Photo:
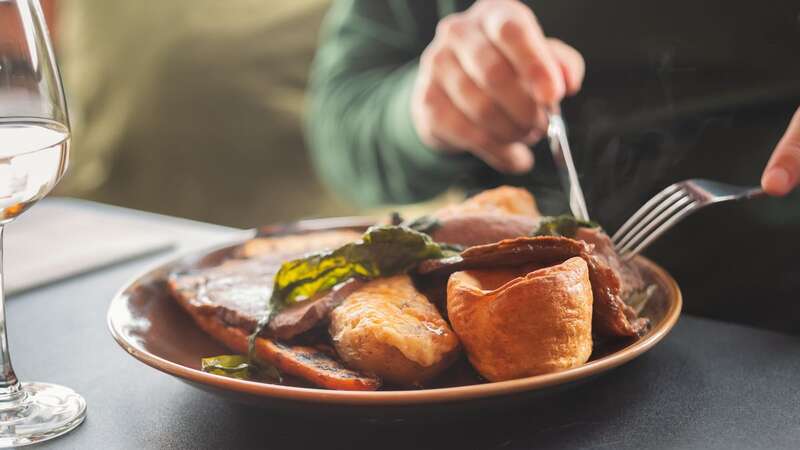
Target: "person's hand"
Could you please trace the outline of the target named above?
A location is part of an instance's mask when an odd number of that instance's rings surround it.
[[[447,16],[439,22],[434,39],[422,54],[411,102],[412,121],[423,143],[437,150],[448,152],[470,152],[501,172],[524,173],[533,167],[533,156],[528,147],[540,139],[547,124],[544,109],[557,104],[564,96],[576,93],[580,88],[584,74],[584,60],[575,49],[556,39],[546,38],[531,9],[514,0],[480,0],[466,11]]]
[[[781,196],[785,195],[797,186],[800,181],[800,108],[797,109],[784,135],[776,147],[763,174],[761,183],[764,190],[770,195]]]

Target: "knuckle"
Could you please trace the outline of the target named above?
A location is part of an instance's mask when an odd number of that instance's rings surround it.
[[[428,68],[433,67],[442,50],[441,46],[434,43],[426,48],[422,53],[420,57],[420,66]]]
[[[475,100],[474,109],[474,113],[477,119],[482,122],[487,122],[492,121],[496,117],[497,113],[494,103],[490,99],[486,97],[479,97]]]
[[[455,80],[455,89],[460,92],[467,96],[471,96],[475,95],[475,87],[471,79],[466,74],[462,72],[458,76]]]
[[[550,46],[555,47],[559,47],[564,48],[569,47],[565,42],[560,39],[552,37],[547,37],[546,40]]]
[[[435,31],[436,36],[442,36],[446,35],[450,32],[453,22],[453,16],[446,16],[439,21],[436,27],[436,33]]]
[[[430,66],[432,56],[435,51],[434,47],[431,45],[426,48],[420,55],[420,67],[426,67]]]
[[[501,40],[510,42],[513,41],[518,41],[523,39],[523,30],[518,21],[510,17],[504,17],[498,25],[497,32],[498,36]]]
[[[440,69],[448,65],[452,56],[450,50],[443,48],[436,48],[430,56],[430,66],[436,69]]]
[[[465,25],[466,25],[462,15],[458,13],[447,16],[441,19],[437,25],[436,30],[436,35],[446,38],[459,36],[463,33]]]
[[[501,10],[513,13],[517,13],[523,10],[526,10],[530,12],[530,9],[521,2],[517,0],[483,0],[475,3],[474,7],[479,9],[488,11],[501,9]]]
[[[423,99],[422,103],[429,110],[432,115],[437,115],[442,108],[442,102],[439,93],[434,89],[428,88],[423,94]]]
[[[522,2],[514,1],[514,6],[517,18],[523,19],[539,27],[538,19],[534,11],[529,7]]]
[[[441,97],[437,89],[429,82],[427,83],[422,83],[419,87],[415,96],[418,101],[414,103],[420,104],[429,110],[435,110],[441,102]]]
[[[523,77],[530,80],[541,82],[546,81],[542,79],[546,76],[546,69],[540,64],[529,62],[522,66],[521,71]]]
[[[483,65],[483,72],[484,82],[489,86],[498,86],[503,85],[513,80],[514,76],[514,73],[512,69],[508,64],[496,57],[491,58],[487,58]]]

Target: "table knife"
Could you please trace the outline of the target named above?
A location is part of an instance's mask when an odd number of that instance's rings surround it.
[[[589,216],[584,197],[579,181],[571,153],[570,147],[568,142],[565,123],[558,109],[557,108],[547,112],[548,120],[548,126],[547,133],[550,147],[563,189],[565,193],[568,197],[570,209],[574,217],[580,220],[589,221]]]

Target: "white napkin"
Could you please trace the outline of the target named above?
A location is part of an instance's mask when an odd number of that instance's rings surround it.
[[[173,238],[151,220],[142,219],[134,214],[121,214],[118,209],[94,207],[89,203],[45,199],[6,227],[4,264],[6,293],[10,294],[77,275],[109,265],[171,248]]]

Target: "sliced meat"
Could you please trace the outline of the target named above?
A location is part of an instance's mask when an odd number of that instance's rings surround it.
[[[377,390],[382,383],[378,378],[362,374],[344,367],[341,363],[323,351],[312,347],[302,346],[288,346],[266,338],[257,338],[255,344],[256,357],[278,368],[281,372],[302,378],[320,387],[339,390]],[[240,328],[226,325],[218,316],[204,314],[192,305],[182,296],[177,296],[178,303],[186,310],[201,329],[211,336],[239,354],[246,354],[248,350],[248,340],[249,334]]]
[[[327,291],[316,297],[303,301],[281,310],[270,321],[267,327],[268,335],[281,339],[290,339],[311,329],[319,324],[327,322],[330,313],[338,306],[352,293],[365,284],[358,280],[350,280],[332,289]]]
[[[620,296],[626,301],[633,295],[645,291],[648,287],[637,265],[624,263],[617,253],[609,236],[601,228],[591,228],[579,227],[576,232],[575,239],[581,240],[594,245],[593,254],[618,274],[621,284],[621,289]]]
[[[540,215],[533,196],[525,189],[508,186],[502,186],[497,188],[486,190],[458,204],[448,206],[432,214],[437,224],[430,233],[435,241],[468,247],[496,242],[501,240],[530,235],[537,227]]]
[[[264,316],[267,302],[271,293],[273,278],[279,267],[278,261],[263,260],[232,260],[215,267],[175,273],[171,274],[168,281],[173,295],[181,300],[197,314],[218,318],[223,324],[240,328],[248,332],[253,331],[260,319]]]
[[[261,239],[248,249],[247,243],[239,250],[250,259],[233,259],[214,267],[189,270],[171,274],[168,283],[174,298],[186,310],[201,329],[237,353],[248,353],[248,338],[265,313],[265,306],[271,294],[274,276],[283,261],[297,257],[310,251],[317,251],[350,242],[354,234],[349,232],[324,233]],[[256,356],[274,366],[284,373],[302,378],[318,386],[340,390],[374,390],[381,386],[380,379],[348,369],[339,361],[321,349],[308,346],[286,345],[269,338],[258,337],[255,344]],[[287,309],[274,317],[269,332],[286,339],[308,330],[323,321],[331,310],[358,285],[345,285],[320,297]]]
[[[588,265],[593,294],[593,331],[602,336],[634,336],[642,334],[647,329],[648,319],[637,317],[636,312],[625,303],[621,296],[622,288],[620,278],[614,270],[600,258],[593,253],[592,246],[586,242],[560,237],[542,236],[544,237],[524,237],[468,248],[458,256],[437,260],[427,260],[420,264],[417,270],[422,274],[434,274],[451,273],[462,270],[491,268],[529,264],[536,264],[544,267],[562,263],[570,258],[578,256],[584,259]]]
[[[529,216],[494,213],[466,212],[445,217],[438,220],[438,226],[430,233],[433,239],[437,242],[460,245],[466,247],[486,244],[522,236],[528,236],[536,229],[538,220]]]
[[[318,251],[342,245],[361,236],[351,230],[269,238],[260,238],[249,241],[238,249],[240,255],[247,255],[248,259],[231,259],[217,266],[177,272],[169,275],[169,284],[172,291],[200,314],[217,317],[228,326],[238,327],[249,333],[253,331],[258,323],[264,316],[267,304],[272,292],[274,276],[284,261],[301,256],[311,251]],[[266,334],[283,339],[289,339],[322,323],[333,308],[341,302],[344,292],[331,291],[320,297],[303,302],[278,314],[271,322]]]
[[[234,260],[217,267],[170,275],[169,284],[173,295],[180,297],[200,314],[217,317],[226,325],[240,328],[249,333],[254,331],[259,321],[263,318],[273,287],[273,277],[280,266],[272,262],[263,260]],[[330,313],[357,285],[357,281],[352,281],[340,287],[282,310],[273,317],[263,335],[288,340],[326,322]]]
[[[540,215],[535,201],[531,193],[525,189],[509,186],[501,186],[496,188],[483,191],[461,203],[445,207],[434,214],[435,218],[442,219],[448,217],[461,215],[467,213],[495,213],[525,216],[537,219]]]
[[[331,315],[330,331],[335,348],[342,359],[350,366],[398,385],[409,386],[418,386],[442,372],[455,360],[459,352],[459,341],[455,334],[433,305],[420,293],[416,290],[409,276],[399,275],[370,281],[350,295]]]

